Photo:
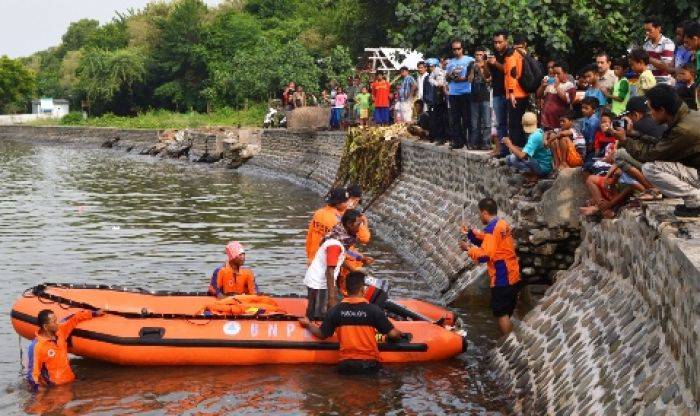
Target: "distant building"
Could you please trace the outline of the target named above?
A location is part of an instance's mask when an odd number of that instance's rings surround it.
[[[64,99],[43,98],[32,100],[32,114],[43,115],[53,118],[60,118],[66,115],[70,112],[69,101]]]

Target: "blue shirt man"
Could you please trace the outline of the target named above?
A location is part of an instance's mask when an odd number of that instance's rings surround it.
[[[466,78],[469,70],[475,59],[468,55],[464,55],[458,58],[456,57],[448,61],[446,68],[446,74],[449,76],[458,76],[462,78]],[[471,93],[471,83],[467,81],[462,82],[454,81],[449,81],[448,87],[449,95],[463,95]]]

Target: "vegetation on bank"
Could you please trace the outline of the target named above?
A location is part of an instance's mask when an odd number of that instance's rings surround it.
[[[136,116],[120,116],[108,113],[95,117],[83,118],[81,113],[72,113],[59,120],[46,119],[34,121],[28,124],[41,126],[54,125],[86,126],[93,127],[111,127],[129,129],[139,128],[156,129],[174,129],[231,126],[241,126],[256,127],[261,126],[267,109],[264,104],[258,104],[239,110],[228,108],[223,108],[212,112],[208,114],[195,112],[179,113],[161,109],[140,113]]]
[[[290,81],[295,81],[309,92],[318,93],[331,79],[342,80],[352,72],[365,47],[390,46],[416,48],[428,55],[450,56],[449,44],[450,38],[461,38],[468,50],[477,45],[490,45],[494,30],[503,28],[527,35],[531,49],[541,56],[567,60],[574,69],[601,50],[618,56],[631,45],[643,41],[642,17],[654,13],[661,18],[666,36],[673,37],[674,24],[700,18],[700,3],[691,1],[660,2],[656,0],[589,0],[576,2],[540,0],[301,0],[226,0],[214,7],[207,6],[202,0],[155,0],[142,9],[118,12],[112,20],[102,24],[94,19],[82,19],[69,25],[59,45],[16,60],[0,59],[0,112],[27,112],[31,98],[48,97],[69,99],[74,110],[86,107],[91,115],[136,115],[153,108],[180,112],[210,112],[229,107],[240,108],[247,102],[264,102]]]

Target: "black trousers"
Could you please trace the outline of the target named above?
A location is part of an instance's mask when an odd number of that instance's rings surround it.
[[[441,141],[445,141],[447,137],[448,119],[447,108],[447,104],[444,100],[434,105],[429,106],[429,136],[431,140]]]
[[[462,95],[449,95],[450,132],[450,140],[453,147],[463,147],[467,142],[471,120],[470,111],[470,94],[464,94]]]
[[[528,98],[523,98],[521,99],[516,99],[516,106],[514,107],[511,102],[507,99],[508,125],[508,134],[513,144],[519,147],[524,147],[527,141],[527,136],[523,130],[522,119],[523,116],[526,111],[528,102]]]
[[[351,359],[349,360],[342,360],[338,365],[337,370],[339,374],[346,375],[370,375],[375,374],[381,369],[381,365],[379,362],[371,360],[355,360]]]

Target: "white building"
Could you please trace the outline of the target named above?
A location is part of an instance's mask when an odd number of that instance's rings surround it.
[[[64,99],[42,98],[38,99],[32,100],[32,114],[43,115],[53,118],[61,118],[69,113],[70,110],[69,105],[69,101]]]

